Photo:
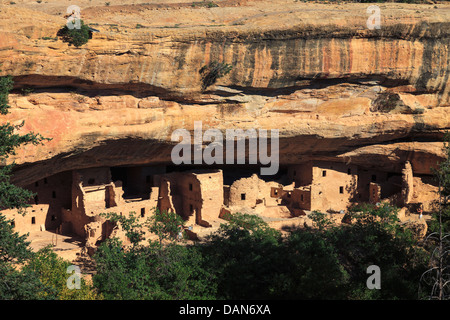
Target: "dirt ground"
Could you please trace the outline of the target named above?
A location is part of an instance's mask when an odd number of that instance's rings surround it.
[[[370,14],[366,9],[373,4],[361,3],[330,2],[324,1],[317,2],[293,0],[211,0],[206,1],[168,0],[80,0],[75,3],[67,0],[0,0],[2,8],[21,8],[42,13],[41,18],[47,15],[58,16],[63,22],[68,7],[75,4],[80,7],[81,17],[85,22],[96,28],[106,28],[118,32],[142,32],[146,29],[163,28],[199,28],[203,30],[207,28],[257,30],[265,28],[276,29],[308,24],[317,25],[326,24],[347,25],[356,24],[366,29],[366,21]],[[443,2],[433,3],[427,4],[376,3],[380,9],[382,25],[401,22],[413,23],[419,20],[434,21],[450,21],[450,4]],[[33,19],[28,20],[23,23],[33,23]]]
[[[50,231],[37,231],[35,232],[30,232],[27,240],[31,242],[30,247],[35,251],[43,248],[47,246],[52,246],[53,250],[61,257],[64,259],[71,261],[75,260],[80,252],[84,244],[84,242],[82,238],[75,236],[70,236],[58,234],[54,232]]]

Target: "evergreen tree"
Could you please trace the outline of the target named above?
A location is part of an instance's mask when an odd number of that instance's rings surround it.
[[[30,259],[33,255],[25,236],[21,236],[13,230],[13,221],[7,219],[0,213],[0,299],[35,299],[39,297],[39,292],[45,290],[45,286],[40,282],[38,277],[31,271],[25,270],[19,271],[17,267]],[[8,122],[0,125],[0,158],[3,165],[0,169],[0,210],[7,209],[24,209],[33,193],[12,184],[10,180],[13,164],[6,165],[6,161],[9,156],[15,154],[15,150],[22,145],[31,144],[37,145],[44,139],[40,134],[29,133],[22,135],[16,132],[25,124],[13,125]],[[0,114],[5,115],[9,113],[8,96],[13,87],[13,79],[9,76],[0,77]]]

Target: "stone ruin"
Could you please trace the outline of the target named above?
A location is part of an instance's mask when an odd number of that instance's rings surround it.
[[[434,200],[429,193],[416,193],[415,190],[426,188],[435,190],[426,177],[415,177],[410,163],[406,162],[401,174],[372,170],[340,162],[320,161],[310,161],[302,164],[288,166],[284,175],[276,181],[266,181],[256,174],[243,177],[235,176],[231,184],[224,184],[224,172],[220,169],[165,172],[167,167],[107,167],[83,169],[60,173],[40,180],[25,187],[36,194],[26,215],[22,216],[15,210],[3,210],[2,214],[13,220],[15,230],[21,233],[49,230],[58,234],[73,234],[84,239],[87,252],[92,253],[101,242],[112,236],[117,236],[126,243],[127,239],[118,226],[102,217],[101,213],[114,212],[121,215],[129,215],[132,211],[139,219],[146,220],[157,208],[161,211],[171,211],[181,216],[186,222],[191,238],[195,239],[202,230],[215,226],[226,218],[226,214],[238,212],[259,215],[277,227],[296,218],[306,217],[312,211],[326,212],[333,215],[340,223],[346,210],[356,203],[363,202],[378,203],[386,201],[404,208],[402,212],[404,218],[419,206],[430,211]]]

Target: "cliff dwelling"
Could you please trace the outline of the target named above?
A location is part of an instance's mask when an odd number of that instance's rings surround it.
[[[155,209],[174,212],[183,218],[193,237],[200,239],[224,221],[227,213],[241,212],[259,215],[277,229],[289,224],[304,226],[311,211],[325,212],[340,222],[348,208],[359,203],[393,203],[407,213],[416,214],[418,206],[431,213],[437,189],[431,168],[443,160],[442,137],[450,121],[449,105],[450,89],[448,37],[448,3],[432,11],[425,3],[412,10],[404,4],[384,4],[383,32],[367,29],[366,4],[331,5],[324,11],[321,3],[303,3],[299,1],[223,1],[215,8],[197,7],[183,0],[176,3],[103,5],[99,8],[92,4],[82,10],[83,22],[95,33],[80,47],[72,46],[57,37],[66,7],[63,3],[42,3],[22,12],[27,3],[5,5],[0,14],[1,75],[11,75],[14,85],[8,96],[10,111],[3,119],[14,124],[26,121],[21,133],[36,132],[52,139],[38,146],[26,145],[3,162],[16,164],[11,182],[36,193],[23,216],[15,210],[1,211],[20,233],[46,234],[73,237],[92,248],[111,236],[123,236],[116,226],[99,215],[110,211],[127,216],[131,211],[143,221],[151,216]],[[266,177],[260,174],[263,164],[228,165],[227,158],[213,152],[224,164],[175,166],[170,154],[175,147],[170,135],[179,128],[194,138],[195,122],[201,122],[203,132],[225,133],[230,130],[279,132],[279,175]],[[214,61],[231,68],[205,89],[201,71]],[[243,156],[261,160],[260,145],[256,153]],[[114,27],[111,22],[126,12],[126,17]]]
[[[151,216],[155,209],[174,212],[184,219],[190,235],[195,239],[211,231],[226,219],[225,214],[237,212],[255,214],[280,227],[284,224],[295,223],[301,226],[308,214],[317,211],[330,214],[339,220],[351,205],[362,202],[379,203],[383,201],[408,209],[410,214],[419,205],[430,211],[433,198],[430,194],[414,192],[418,188],[426,187],[431,191],[436,189],[427,176],[414,176],[410,162],[406,162],[400,173],[384,172],[346,163],[320,160],[285,166],[278,178],[260,178],[257,168],[242,171],[230,169],[180,168],[175,171],[166,166],[131,166],[90,168],[63,172],[34,182],[26,187],[36,194],[23,216],[15,210],[5,210],[0,213],[14,220],[14,229],[20,233],[47,231],[56,234],[77,237],[81,244],[92,250],[108,237],[117,236],[126,242],[126,238],[111,222],[100,216],[101,213],[114,212],[121,215],[128,215],[132,212],[142,221]]]

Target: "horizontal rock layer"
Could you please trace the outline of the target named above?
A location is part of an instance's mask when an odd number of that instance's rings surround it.
[[[252,27],[229,23],[223,27],[149,28],[115,31],[103,24],[86,45],[76,49],[58,40],[45,38],[54,36],[65,20],[52,14],[40,14],[32,22],[16,23],[25,11],[8,7],[0,12],[0,52],[1,74],[13,74],[16,86],[10,97],[11,113],[1,120],[17,123],[25,119],[24,131],[39,132],[53,140],[39,147],[25,146],[12,159],[18,164],[14,180],[20,184],[26,184],[52,174],[70,169],[103,166],[171,163],[170,153],[174,144],[170,136],[175,129],[184,128],[192,132],[194,121],[202,121],[203,129],[216,128],[225,133],[225,129],[278,129],[280,134],[280,164],[285,165],[315,159],[330,159],[355,163],[388,171],[400,172],[404,161],[410,160],[415,174],[431,174],[430,168],[443,158],[441,137],[449,125],[450,60],[448,11],[437,11],[426,18],[390,20],[378,30],[370,30],[365,27],[366,16],[340,21],[281,24],[263,24],[256,21]],[[232,65],[233,69],[206,92],[200,92],[201,80],[199,70],[212,61],[221,61]],[[86,20],[99,16],[99,11],[87,10]],[[23,95],[28,87],[35,88],[31,94]]]

